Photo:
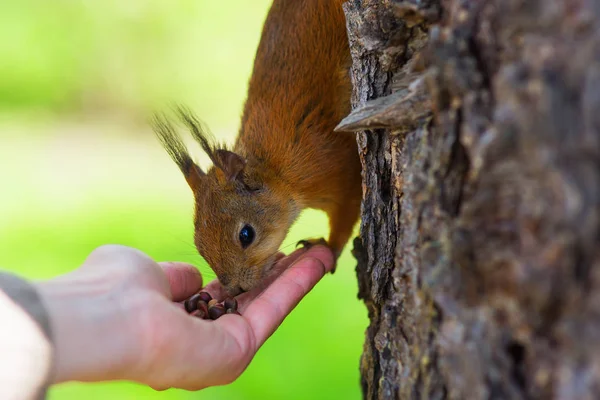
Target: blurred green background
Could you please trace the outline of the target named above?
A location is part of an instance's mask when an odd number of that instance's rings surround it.
[[[145,122],[149,111],[173,101],[187,103],[219,137],[229,141],[235,137],[255,51],[270,0],[233,0],[226,2],[179,0],[76,1],[72,0],[11,0],[0,2],[0,240],[0,267],[33,279],[46,279],[76,268],[93,248],[109,242],[137,247],[158,260],[181,260],[197,264],[208,279],[214,277],[192,245],[192,196],[178,170],[158,144]],[[367,320],[365,307],[356,299],[357,288],[353,260],[347,247],[334,276],[327,276],[289,317],[258,354],[246,372],[234,384],[193,393],[175,390],[159,392],[132,383],[66,384],[53,387],[49,399],[229,399],[360,399],[358,367]],[[289,253],[298,239],[327,234],[327,219],[321,212],[311,211],[303,214],[282,247]],[[203,166],[206,159],[195,153]]]

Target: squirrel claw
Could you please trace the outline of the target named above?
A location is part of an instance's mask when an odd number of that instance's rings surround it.
[[[301,246],[306,249],[308,249],[316,245],[321,245],[328,246],[328,245],[327,241],[323,238],[319,238],[317,239],[313,239],[301,240],[297,242],[296,247],[297,248]]]
[[[320,245],[326,246],[331,248],[328,243],[324,238],[319,238],[317,239],[311,239],[301,240],[297,243],[296,247],[303,246],[303,248],[308,249],[309,249],[313,246]],[[336,265],[335,264],[329,273],[334,274],[336,269]],[[335,258],[336,262],[340,255],[338,251],[336,251],[335,254]]]

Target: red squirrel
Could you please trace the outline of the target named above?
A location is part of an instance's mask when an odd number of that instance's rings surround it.
[[[192,161],[187,149],[166,117],[158,115],[153,122],[154,128],[163,145],[182,172],[195,197],[194,240],[198,251],[208,263],[229,295],[233,296],[251,289],[261,282],[271,271],[283,240],[302,210],[309,208],[322,210],[329,216],[330,232],[327,244],[338,258],[349,239],[359,216],[362,193],[360,160],[354,135],[335,133],[334,128],[350,111],[351,83],[349,73],[351,62],[343,4],[346,0],[274,0],[265,21],[250,80],[238,137],[231,149],[215,142],[208,132],[189,110],[178,108],[179,116],[214,164],[206,173]],[[301,241],[306,246],[321,240]]]

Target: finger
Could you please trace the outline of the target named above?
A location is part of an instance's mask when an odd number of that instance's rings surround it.
[[[308,249],[302,248],[296,250],[290,254],[279,258],[276,263],[276,269],[282,269],[282,270],[287,268],[291,265],[304,254],[308,251],[306,250]]]
[[[241,312],[258,296],[268,287],[289,267],[305,253],[306,253],[307,249],[299,249],[287,256],[282,253],[278,253],[276,260],[276,263],[272,270],[269,274],[258,286],[247,292],[237,296],[239,311]]]
[[[202,288],[202,277],[199,271],[193,266],[185,263],[175,262],[161,262],[159,264],[162,268],[168,279],[172,298],[174,302],[182,301],[196,293]]]
[[[315,246],[309,250],[256,298],[251,302],[243,313],[244,317],[248,322],[254,332],[257,348],[261,346],[299,302],[334,265],[334,257],[330,249],[323,246]]]

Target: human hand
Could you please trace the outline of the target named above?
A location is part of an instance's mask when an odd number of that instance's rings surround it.
[[[333,266],[335,260],[330,250],[322,246],[299,250],[277,262],[276,270],[283,271],[264,285],[237,297],[241,315],[227,314],[214,321],[195,318],[184,312],[182,301],[202,289],[202,278],[195,267],[182,263],[157,263],[138,250],[122,246],[110,245],[97,248],[76,271],[36,285],[46,304],[52,323],[55,347],[54,383],[73,380],[84,381],[129,380],[147,384],[158,390],[173,387],[194,390],[232,382],[243,372],[261,346],[297,304]],[[220,301],[226,294],[216,280],[203,288]]]

